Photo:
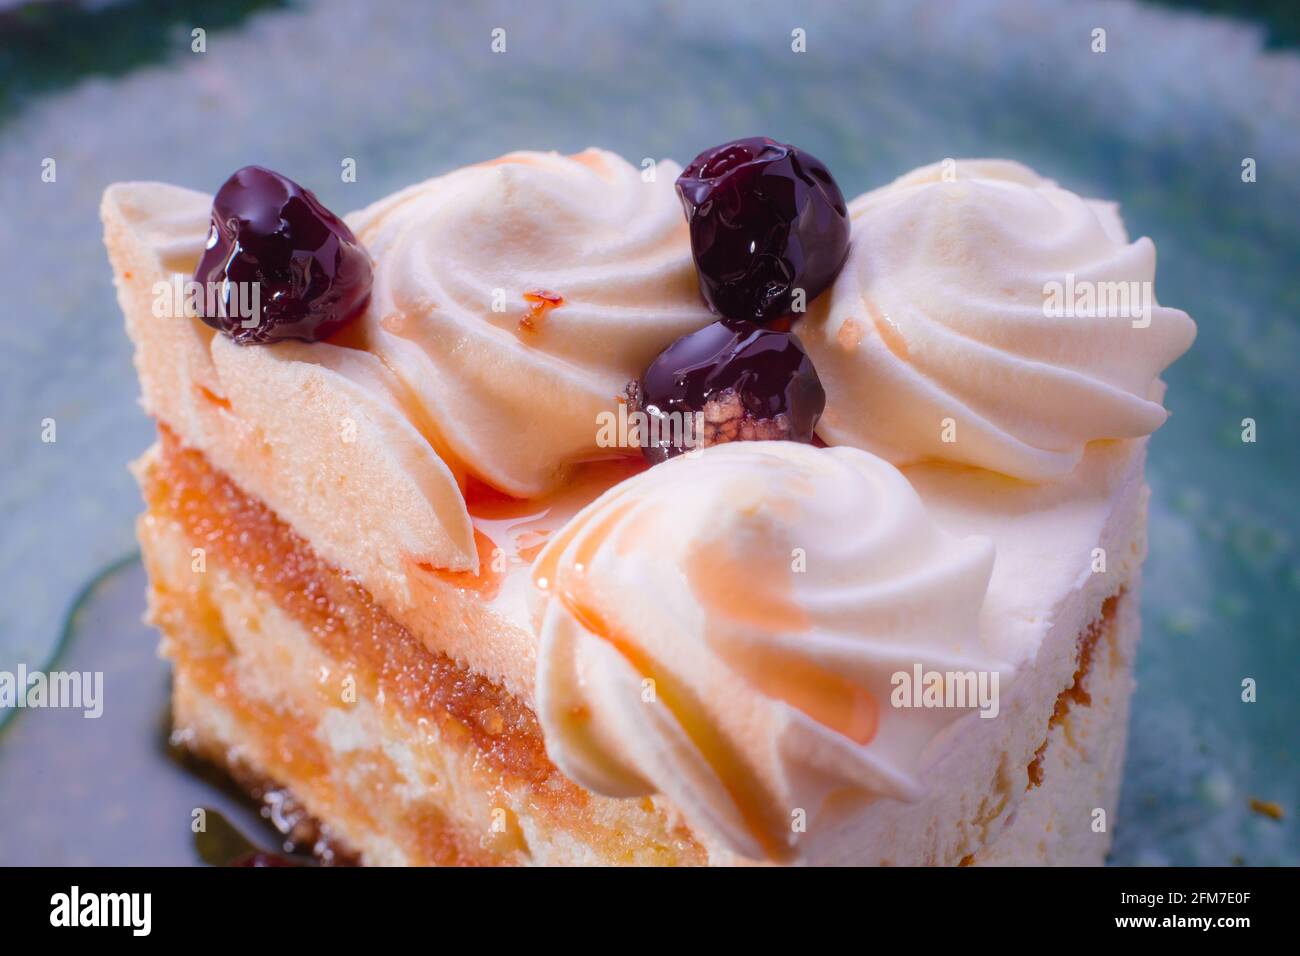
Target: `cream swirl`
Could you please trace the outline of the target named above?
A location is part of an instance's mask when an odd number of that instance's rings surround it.
[[[566,465],[597,454],[598,413],[614,410],[626,384],[673,340],[713,320],[699,298],[684,218],[672,185],[679,169],[669,161],[660,161],[652,179],[612,153],[591,149],[571,157],[523,151],[459,170],[398,193],[347,219],[375,259],[375,284],[366,319],[366,345],[394,371],[408,389],[408,412],[451,463],[516,496],[540,494],[562,482]]]
[[[1153,389],[1158,374],[1191,345],[1196,328],[1185,312],[1156,305],[1152,291],[1157,254],[1148,237],[1129,243],[1115,205],[1081,198],[1013,161],[974,160],[945,165],[923,167],[851,203],[852,245],[849,259],[831,291],[814,302],[799,331],[827,391],[827,407],[818,432],[830,443],[855,445],[900,464],[931,458],[968,463],[1023,479],[1041,480],[1070,472],[1091,440],[1149,435],[1167,416]]]
[[[831,819],[820,811],[833,791],[909,799],[921,791],[918,773],[927,743],[964,711],[891,709],[891,676],[920,664],[927,669],[1002,669],[981,649],[977,623],[992,568],[993,546],[986,538],[955,539],[935,527],[903,474],[879,458],[853,448],[821,448],[790,442],[749,442],[716,446],[672,460],[614,487],[573,518],[542,551],[533,566],[538,634],[537,710],[551,758],[572,778],[596,792],[625,797],[663,793],[691,823],[737,853],[757,859],[797,859],[807,846],[791,824],[799,808],[807,814],[809,838]]]

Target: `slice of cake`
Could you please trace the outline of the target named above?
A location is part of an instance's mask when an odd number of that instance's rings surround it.
[[[1080,199],[1014,163],[974,162],[923,169],[846,206],[828,170],[805,152],[761,139],[709,150],[687,168],[636,169],[609,153],[513,154],[415,185],[340,221],[292,180],[249,166],[212,196],[152,182],[116,184],[103,197],[106,241],[144,395],[160,439],[134,466],[148,506],[138,528],[150,580],[149,611],[174,669],[175,738],[293,811],[299,833],[368,864],[1101,863],[1109,844],[1124,749],[1145,531],[1144,438],[1164,420],[1158,374],[1192,342],[1191,319],[1144,298],[1098,308],[1094,286],[1132,282],[1149,296],[1155,257],[1149,239],[1129,243],[1113,207]]]

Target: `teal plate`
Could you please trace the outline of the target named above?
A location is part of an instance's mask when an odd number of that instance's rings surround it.
[[[170,668],[156,653],[158,634],[141,622],[146,575],[137,557],[131,556],[107,569],[87,587],[72,609],[52,671],[103,674],[101,716],[92,718],[73,708],[16,710],[0,734],[0,865],[222,865],[242,860],[252,853],[273,854],[297,860],[304,853],[283,839],[268,814],[236,788],[222,773],[189,757],[170,742]]]
[[[1268,25],[1129,1],[1099,5],[1029,0],[794,5],[773,0],[505,3],[240,1],[219,5],[162,0],[14,5],[0,2],[0,515],[0,672],[41,666],[54,652],[73,595],[132,544],[139,496],[124,466],[151,442],[104,254],[96,207],[104,186],[120,179],[157,179],[210,191],[238,166],[261,162],[298,179],[337,211],[357,209],[415,181],[512,150],[610,148],[638,163],[645,157],[685,159],[728,138],[763,133],[804,147],[826,163],[850,197],[943,157],[1000,156],[1021,160],[1079,193],[1118,200],[1133,236],[1150,235],[1159,249],[1158,298],[1197,319],[1199,340],[1166,374],[1171,419],[1152,439],[1148,473],[1153,492],[1130,747],[1112,861],[1123,864],[1300,864],[1300,511],[1294,499],[1300,456],[1300,34],[1295,4],[1267,4]],[[139,624],[144,582],[129,565],[103,578],[82,603],[63,650],[64,666],[102,666],[108,683],[102,719],[55,711],[20,712],[0,735],[0,862],[193,862],[188,819],[214,791],[169,761],[162,747],[167,675],[154,656],[156,638]],[[1242,419],[1257,422],[1258,442],[1241,442]],[[490,51],[495,28],[506,30],[507,53]],[[1257,682],[1257,702],[1242,702],[1242,680]],[[57,160],[57,181],[41,181],[44,159]],[[193,52],[192,29],[206,29],[206,52]],[[57,422],[57,443],[41,442],[45,420]],[[263,842],[232,802],[230,819]],[[343,160],[356,160],[356,182],[341,180]],[[792,51],[792,30],[804,30],[806,53]],[[1093,52],[1097,28],[1106,29],[1106,52]]]

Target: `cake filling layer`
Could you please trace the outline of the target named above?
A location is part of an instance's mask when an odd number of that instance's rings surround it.
[[[151,614],[166,636],[165,652],[176,664],[176,721],[194,748],[221,762],[244,766],[291,789],[308,810],[371,863],[666,862],[741,862],[738,858],[692,836],[662,798],[618,800],[592,795],[570,781],[549,762],[533,710],[493,683],[435,652],[376,605],[365,590],[325,562],[267,509],[164,430],[161,442],[138,469],[149,507],[140,527],[153,586]],[[1111,810],[1118,776],[1088,757],[1091,750],[1113,757],[1118,737],[1122,754],[1123,707],[1097,673],[1101,647],[1111,648],[1103,671],[1125,681],[1135,627],[1118,628],[1113,599],[1098,622],[1072,641],[1067,667],[1078,672],[1062,693],[1074,701],[1066,718],[1051,720],[1046,747],[1039,729],[1037,762],[1046,782],[1026,792],[1029,772],[999,771],[988,794],[950,821],[950,843],[978,862],[1001,858],[992,850],[1030,823],[1045,830],[1040,840],[1021,839],[1029,859],[1050,863],[1078,821],[1057,819],[1049,808],[1077,790]],[[880,809],[879,826],[917,825],[927,806],[883,801],[860,819],[868,829]],[[957,862],[961,856],[915,857],[902,845],[898,855],[872,862]],[[1087,846],[1099,862],[1105,847]]]
[[[394,787],[408,790],[415,815],[399,828],[443,835],[422,850],[407,847],[406,863],[527,862],[526,841],[494,850],[497,824],[520,833],[519,817],[526,814],[535,828],[559,828],[583,852],[626,862],[700,858],[700,848],[651,801],[614,801],[590,795],[561,774],[548,759],[535,716],[526,704],[490,681],[429,648],[379,607],[365,590],[319,558],[289,527],[164,430],[159,446],[138,468],[148,507],[140,529],[153,586],[150,613],[167,637],[163,652],[175,662],[177,724],[187,715],[210,753],[222,746],[254,751],[224,758],[252,763],[261,774],[290,786],[313,814],[326,822],[352,821],[342,836],[365,852],[369,829],[380,830],[371,800],[383,805]],[[351,785],[339,785],[339,761],[351,751],[381,754],[346,772]],[[426,759],[454,779],[441,781],[418,772]],[[393,750],[407,750],[406,760],[392,758]]]

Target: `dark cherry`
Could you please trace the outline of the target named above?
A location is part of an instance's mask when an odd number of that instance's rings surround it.
[[[209,238],[194,280],[217,293],[203,297],[213,307],[200,306],[200,317],[209,325],[229,335],[238,344],[268,343],[287,339],[318,341],[328,337],[361,313],[369,297],[372,280],[371,260],[347,225],[320,203],[312,192],[272,170],[251,165],[234,172],[214,196]],[[256,324],[251,315],[253,283],[257,288]]]
[[[692,250],[704,299],[715,314],[765,323],[790,311],[796,289],[803,289],[805,305],[828,287],[838,273],[848,253],[850,231],[846,205],[838,185],[823,163],[802,150],[760,136],[731,142],[700,153],[675,182],[689,222]]]
[[[653,361],[640,380],[630,383],[627,394],[632,408],[660,421],[660,426],[641,447],[644,458],[656,464],[692,448],[742,440],[787,440],[810,442],[825,405],[825,394],[814,366],[796,335],[742,320],[724,319],[678,339]],[[703,412],[703,436],[686,424],[695,412]],[[679,413],[680,417],[667,418],[668,413]]]

